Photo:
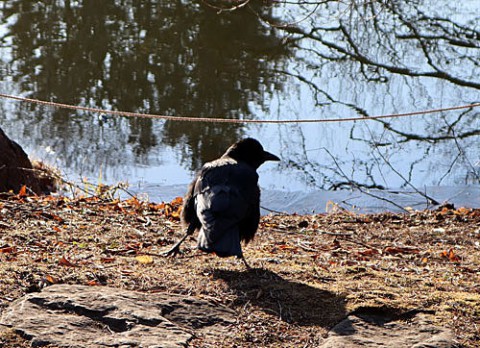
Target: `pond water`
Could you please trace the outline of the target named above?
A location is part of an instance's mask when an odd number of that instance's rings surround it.
[[[458,2],[443,0],[428,1],[406,0],[293,2],[252,0],[241,2],[204,1],[91,0],[34,2],[23,0],[0,1],[0,93],[87,107],[163,115],[255,120],[339,119],[401,113],[480,103],[480,2],[473,0]],[[134,193],[146,193],[153,200],[168,200],[183,192],[197,169],[205,162],[221,155],[230,144],[247,135],[260,139],[266,149],[282,157],[280,163],[266,163],[259,171],[264,207],[281,211],[297,212],[324,211],[330,200],[346,208],[370,211],[397,210],[408,205],[420,209],[428,207],[425,195],[439,202],[450,200],[459,205],[480,206],[480,107],[397,118],[321,123],[255,124],[187,122],[115,116],[50,107],[0,98],[0,127],[32,156],[59,167],[72,182],[86,178],[94,183],[129,182]]]

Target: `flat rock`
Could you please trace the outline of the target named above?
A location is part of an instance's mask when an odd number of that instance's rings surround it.
[[[166,293],[145,293],[106,287],[96,287],[76,285],[53,285],[40,292],[29,294],[11,304],[2,315],[0,322],[10,326],[19,333],[32,341],[32,346],[42,346],[50,344],[61,347],[184,347],[195,335],[226,335],[231,325],[235,323],[236,317],[235,312],[228,308],[218,304],[193,297]]]
[[[431,314],[417,312],[397,317],[390,314],[379,312],[370,314],[368,310],[361,313],[352,314],[338,324],[329,332],[328,336],[319,347],[322,348],[353,348],[366,347],[370,348],[379,347],[414,348],[457,348],[461,346],[456,341],[454,335],[451,330],[433,325],[430,319],[432,318]]]

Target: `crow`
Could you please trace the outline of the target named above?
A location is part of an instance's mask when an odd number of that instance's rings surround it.
[[[199,231],[198,244],[199,249],[208,253],[214,253],[220,257],[235,256],[242,259],[248,269],[249,267],[243,256],[241,245],[241,241],[247,243],[252,240],[257,230],[260,218],[260,190],[258,186],[258,176],[256,169],[266,161],[280,161],[278,157],[264,150],[261,144],[253,138],[245,138],[230,146],[220,158],[205,164],[203,166],[190,185],[185,196],[181,214],[182,224],[188,227],[185,236],[174,245],[164,256],[176,255],[180,250],[180,244],[197,230]]]

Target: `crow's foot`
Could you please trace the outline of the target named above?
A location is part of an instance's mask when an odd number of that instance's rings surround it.
[[[167,257],[174,257],[181,253],[180,246],[177,242],[177,244],[169,250],[163,253],[162,252],[162,256]]]
[[[238,259],[242,259],[241,260],[245,266],[247,270],[251,270],[252,269],[250,265],[247,262],[243,255],[239,256],[237,256]]]

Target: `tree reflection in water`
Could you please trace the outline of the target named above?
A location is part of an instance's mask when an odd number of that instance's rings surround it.
[[[2,52],[0,79],[3,91],[45,100],[119,110],[185,116],[261,119],[351,117],[410,111],[478,102],[480,33],[478,29],[480,6],[474,1],[455,3],[441,0],[433,6],[412,0],[398,1],[347,2],[329,1],[302,3],[251,1],[239,9],[218,11],[232,2],[112,1],[59,1],[39,2],[13,0],[0,4]],[[99,118],[94,115],[2,101],[0,121],[3,129],[29,149],[51,147],[56,151],[60,164],[75,172],[91,175],[104,167],[114,181],[126,174],[134,182],[138,178],[127,169],[135,166],[158,167],[171,162],[193,171],[202,163],[219,155],[229,145],[244,135],[263,136],[266,147],[282,154],[284,164],[271,170],[267,185],[280,189],[297,183],[295,187],[340,188],[355,186],[378,187],[400,187],[406,185],[405,180],[420,185],[479,183],[478,146],[480,129],[478,108],[408,119],[354,123],[248,127],[237,124],[199,124],[128,118]]]

